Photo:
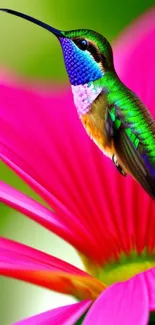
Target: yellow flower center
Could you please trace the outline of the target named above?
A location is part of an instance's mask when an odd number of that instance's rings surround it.
[[[128,256],[123,253],[121,255],[118,261],[112,261],[109,263],[105,263],[102,267],[91,261],[87,258],[83,256],[80,255],[87,271],[89,273],[107,285],[110,285],[119,282],[125,281],[140,273],[145,271],[155,266],[155,251],[150,254],[145,250],[140,254],[136,252],[132,251],[129,256]]]

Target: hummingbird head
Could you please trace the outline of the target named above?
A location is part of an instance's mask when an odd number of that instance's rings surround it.
[[[113,63],[113,59],[112,50],[110,45],[108,41],[101,35],[96,32],[91,30],[83,29],[68,31],[61,31],[54,28],[34,18],[19,12],[13,10],[7,9],[2,8],[1,10],[25,19],[30,21],[46,29],[51,32],[57,37],[60,42],[62,48],[66,69],[72,86],[82,85],[87,84],[96,80],[100,78],[104,75],[106,71],[113,70],[114,68]]]
[[[78,30],[63,32],[64,37],[59,38],[61,45],[64,57],[66,67],[71,84],[74,86],[87,84],[100,78],[104,75],[106,71],[113,70],[114,68],[113,63],[113,59],[112,50],[110,45],[108,41],[101,35],[91,30],[82,29]]]

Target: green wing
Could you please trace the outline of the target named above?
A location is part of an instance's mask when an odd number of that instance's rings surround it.
[[[121,160],[128,170],[133,176],[150,195],[155,199],[155,178],[155,166],[150,169],[148,165],[145,161],[144,157],[145,155],[147,159],[147,152],[145,151],[145,147],[143,142],[141,138],[138,133],[137,134],[133,128],[132,130],[133,125],[126,123],[124,116],[120,114],[118,107],[113,107],[107,111],[109,111],[109,118],[113,123],[113,131],[115,148],[117,153]],[[150,174],[152,169],[154,170],[154,174]]]

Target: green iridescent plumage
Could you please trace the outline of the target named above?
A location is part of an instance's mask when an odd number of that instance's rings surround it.
[[[122,161],[135,178],[139,181],[146,190],[154,197],[155,193],[155,123],[146,107],[142,103],[139,98],[120,81],[115,72],[107,72],[101,79],[94,82],[96,87],[102,86],[107,95],[109,115],[113,123],[116,150]]]
[[[127,125],[129,125],[129,128],[127,128],[127,134],[136,147],[138,144],[134,141],[138,139],[145,149],[148,154],[149,152],[149,158],[150,162],[155,163],[155,125],[153,120],[149,112],[143,105],[137,96],[121,83],[117,76],[112,73],[107,73],[104,77],[94,83],[103,87],[107,93],[108,100],[109,106],[114,105],[113,110],[110,111],[115,115],[115,119],[114,124],[122,118]],[[118,113],[118,109],[121,114]]]

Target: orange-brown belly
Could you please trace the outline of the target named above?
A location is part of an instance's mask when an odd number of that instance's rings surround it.
[[[80,118],[82,123],[91,139],[94,141],[104,154],[110,158],[112,158],[112,155],[117,153],[116,152],[114,147],[114,143],[112,138],[108,139],[106,134],[105,125],[105,121],[101,119],[94,118],[94,117],[92,114],[88,113],[89,114],[82,115]]]

